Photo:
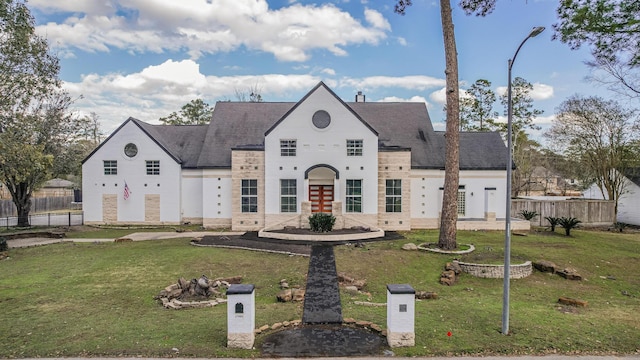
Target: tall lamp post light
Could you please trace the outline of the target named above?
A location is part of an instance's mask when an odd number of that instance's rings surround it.
[[[506,197],[505,228],[505,251],[504,270],[503,301],[502,324],[502,334],[509,335],[509,304],[510,282],[510,258],[511,236],[511,201],[512,179],[512,117],[513,113],[512,104],[512,68],[519,51],[527,40],[538,35],[544,31],[546,27],[534,27],[526,38],[520,43],[512,59],[508,59],[508,104],[507,145],[508,149],[507,164]]]

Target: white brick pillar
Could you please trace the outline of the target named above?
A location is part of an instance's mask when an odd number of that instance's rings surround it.
[[[387,284],[387,339],[390,347],[402,347],[415,346],[415,291],[410,284]]]
[[[252,284],[232,284],[227,291],[227,319],[228,333],[227,346],[233,348],[252,349],[255,338],[254,332],[255,324],[255,286]]]

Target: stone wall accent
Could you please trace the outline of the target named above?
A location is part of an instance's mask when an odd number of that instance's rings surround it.
[[[411,181],[410,177],[411,163],[411,154],[410,150],[405,150],[401,151],[383,151],[378,153],[378,227],[384,230],[411,230]],[[402,180],[402,202],[401,206],[402,212],[398,213],[386,213],[386,180],[397,179]]]
[[[160,194],[145,194],[145,222],[160,222]]]
[[[476,264],[453,261],[457,262],[464,272],[477,277],[486,278],[504,278],[504,265]],[[510,278],[515,279],[524,278],[532,274],[533,269],[531,260],[524,263],[512,265],[510,267]]]
[[[415,333],[409,332],[389,332],[387,329],[387,337],[389,346],[393,348],[396,347],[410,347],[415,346]]]
[[[103,223],[114,223],[118,221],[117,214],[117,210],[118,194],[102,194],[102,205]]]
[[[265,227],[265,185],[264,170],[265,162],[264,151],[232,150],[232,230],[237,231],[254,231],[259,230]],[[258,212],[254,213],[243,213],[241,206],[241,188],[243,179],[256,179],[258,188]]]
[[[207,228],[222,229],[230,229],[232,226],[232,221],[230,218],[226,219],[216,218],[204,218],[203,220],[202,218],[202,223],[203,227]]]
[[[252,349],[255,339],[255,333],[251,332],[252,333],[228,333],[227,340],[227,347],[233,348],[248,349]]]

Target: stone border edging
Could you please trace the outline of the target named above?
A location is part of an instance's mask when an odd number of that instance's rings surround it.
[[[476,277],[485,278],[504,278],[504,265],[478,264],[461,262],[454,260],[456,262],[460,265],[462,271]],[[532,274],[533,269],[531,260],[521,264],[510,265],[510,278],[517,279],[524,278]]]
[[[258,249],[247,247],[236,246],[224,245],[206,245],[198,244],[191,240],[190,244],[194,246],[205,247],[212,247],[232,249],[246,250],[269,253],[280,254],[292,256],[297,256],[310,257],[310,255],[304,254],[295,253],[286,251],[282,251],[263,249]]]
[[[349,234],[331,235],[307,235],[297,234],[279,233],[274,230],[266,231],[265,229],[261,229],[258,233],[258,237],[277,239],[282,240],[315,241],[319,242],[344,241],[364,240],[368,239],[384,237],[386,233],[381,229],[376,229],[369,232]]]
[[[279,322],[272,325],[264,325],[259,328],[254,329],[254,335],[262,334],[268,331],[273,331],[302,326],[315,326],[312,324],[303,324],[301,319],[296,320]],[[355,326],[360,328],[373,330],[385,338],[387,335],[387,330],[376,324],[372,322],[368,321],[359,321],[352,318],[345,318],[341,324],[341,326]]]
[[[436,248],[429,248],[428,245],[433,244],[431,243],[424,243],[417,246],[418,249],[432,252],[436,253],[449,254],[467,254],[472,252],[476,250],[475,249],[474,245],[470,244],[462,244],[469,246],[469,250],[454,251],[456,250],[444,250]]]

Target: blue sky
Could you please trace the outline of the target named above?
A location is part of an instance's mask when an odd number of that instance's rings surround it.
[[[51,47],[61,59],[61,77],[73,97],[82,96],[73,106],[80,114],[97,113],[105,131],[109,133],[130,116],[152,123],[199,96],[212,105],[218,100],[236,100],[235,92],[258,87],[265,101],[297,101],[320,81],[325,81],[343,100],[352,101],[357,91],[364,91],[368,101],[425,101],[436,129],[444,129],[444,58],[439,1],[415,0],[404,17],[393,12],[394,0],[341,0],[335,1],[273,0],[31,0],[27,3],[36,19],[38,33],[48,38]],[[484,18],[468,16],[452,1],[459,60],[460,85],[463,90],[480,78],[488,79],[497,93],[503,92],[507,82],[507,61],[534,26],[544,26],[548,29],[536,38],[529,39],[518,55],[512,75],[522,77],[534,84],[535,107],[545,111],[536,122],[545,128],[552,122],[555,108],[574,93],[607,95],[605,91],[583,80],[590,70],[582,63],[590,58],[588,49],[570,50],[567,45],[551,40],[558,2],[554,0],[499,0],[496,11]],[[495,110],[502,114],[505,109],[496,101]]]

